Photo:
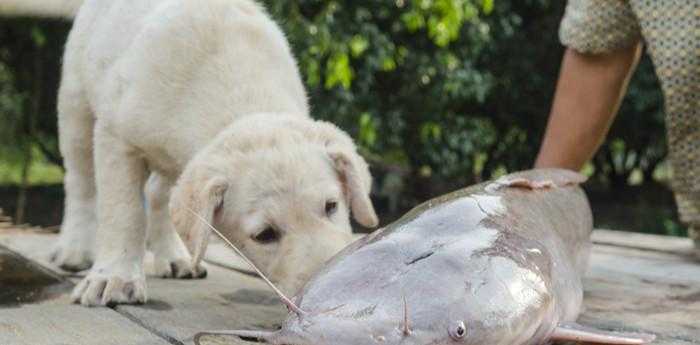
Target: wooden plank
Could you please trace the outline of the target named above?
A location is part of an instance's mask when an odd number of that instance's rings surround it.
[[[35,229],[28,229],[8,228],[6,229],[0,229],[0,244],[12,250],[33,261],[38,263],[59,275],[66,277],[73,277],[75,278],[84,276],[86,272],[76,273],[65,271],[50,262],[49,256],[53,246],[59,234],[42,231]]]
[[[201,280],[178,280],[148,279],[149,302],[142,306],[118,306],[118,311],[138,321],[141,325],[175,341],[190,344],[195,333],[202,330],[223,329],[273,328],[280,324],[286,315],[286,310],[261,280],[209,264],[207,279]]]
[[[585,310],[580,318],[580,322],[592,326],[612,330],[634,330],[654,333],[658,335],[657,345],[676,344],[700,344],[700,265],[685,257],[658,252],[620,247],[597,245],[594,249],[589,272],[584,281],[585,291]]]
[[[59,303],[57,301],[47,304],[24,305],[18,308],[0,308],[0,344],[25,345],[55,345],[59,344],[82,345],[126,345],[169,345],[168,342],[134,323],[113,310],[105,308],[88,308],[70,304],[64,300]]]
[[[700,262],[689,257],[660,252],[656,252],[611,246],[601,245],[595,245],[588,271],[593,274],[599,274],[603,272],[610,274],[624,274],[633,275],[653,281],[672,283],[696,285],[700,284]]]
[[[119,306],[115,311],[103,308],[86,308],[70,304],[66,294],[50,303],[64,306],[66,311],[108,311],[115,314],[116,318],[123,317],[130,322],[174,343],[191,343],[194,333],[206,329],[217,329],[255,327],[272,327],[283,319],[286,314],[285,310],[262,281],[249,275],[240,273],[214,265],[207,265],[208,278],[198,280],[184,280],[149,278],[147,282],[149,302],[141,306]],[[50,266],[52,270],[63,275],[67,279],[66,273],[51,265],[44,254],[55,239],[56,234],[15,231],[11,233],[0,232],[0,244],[6,245],[24,255],[31,256],[45,266]],[[221,254],[230,255],[223,246],[218,248]],[[50,318],[37,327],[49,327]],[[59,308],[54,314],[46,314],[58,317],[63,310]],[[87,317],[78,320],[88,323]],[[135,344],[130,341],[123,344]],[[41,312],[41,307],[34,312]],[[75,344],[70,341],[65,344]],[[241,260],[240,266],[244,265]]]
[[[593,232],[592,241],[597,244],[614,245],[614,246],[635,248],[639,249],[665,252],[683,255],[692,255],[694,246],[691,239],[686,238],[629,232],[601,229],[597,229]]]
[[[697,291],[689,290],[682,292],[683,288],[662,287],[655,283],[642,283],[635,284],[622,282],[618,279],[614,281],[598,279],[587,279],[586,284],[586,292],[585,303],[586,309],[579,319],[581,323],[595,327],[610,330],[642,331],[656,334],[658,338],[654,344],[658,345],[675,344],[700,344],[700,331],[697,327],[697,321],[700,314],[700,306],[697,302]],[[642,288],[654,293],[639,293]],[[662,296],[670,292],[676,294],[669,297]]]
[[[169,344],[165,340],[132,322],[112,309],[104,308],[87,308],[69,303],[68,292],[74,287],[70,281],[0,246],[0,284],[6,284],[0,294],[3,298],[0,302],[0,344],[27,345],[47,345],[66,344],[77,345],[100,344],[143,344],[164,345]]]

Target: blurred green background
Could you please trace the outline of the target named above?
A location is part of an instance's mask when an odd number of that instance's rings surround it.
[[[385,223],[426,198],[532,165],[545,125],[563,51],[556,32],[565,6],[565,1],[531,0],[415,0],[371,1],[268,0],[264,1],[289,38],[308,89],[314,116],[334,122],[352,134],[370,162],[376,179],[374,200]],[[2,18],[0,24],[0,208],[18,221],[41,225],[59,224],[62,210],[61,159],[57,147],[55,105],[62,49],[71,23],[55,20]],[[683,236],[686,230],[679,224],[667,181],[670,173],[664,158],[666,154],[662,96],[649,58],[644,57],[633,79],[624,104],[605,144],[584,171],[592,177],[587,186],[599,227]]]

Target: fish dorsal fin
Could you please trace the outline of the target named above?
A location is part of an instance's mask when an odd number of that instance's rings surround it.
[[[219,237],[229,246],[250,266],[254,269],[254,270],[268,285],[278,296],[283,303],[292,311],[300,316],[306,313],[302,310],[287,297],[262,273],[253,262],[234,245],[224,236],[212,225],[208,222],[200,215],[191,209],[188,208],[189,211],[198,218],[205,224]]]
[[[493,192],[505,188],[518,188],[528,190],[538,190],[563,187],[577,185],[586,181],[586,176],[570,170],[562,169],[547,168],[545,169],[536,169],[512,173],[501,177],[485,186],[486,191]]]
[[[640,333],[622,332],[606,331],[593,328],[574,323],[561,323],[555,329],[551,335],[549,340],[556,341],[576,341],[600,344],[631,345],[648,344],[655,340],[656,336],[652,334]]]
[[[411,331],[409,323],[408,313],[408,309],[406,297],[404,292],[403,297],[403,311],[404,315],[403,319],[402,330],[404,335],[407,336],[411,334]]]

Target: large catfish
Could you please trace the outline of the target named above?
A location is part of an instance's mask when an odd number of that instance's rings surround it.
[[[555,341],[574,340],[605,344],[643,344],[653,341],[654,335],[602,331],[577,325],[575,321],[581,310],[583,293],[582,282],[591,247],[592,215],[585,193],[577,186],[586,179],[570,170],[546,169],[513,173],[494,181],[473,186],[425,202],[395,222],[345,248],[311,279],[292,301],[282,296],[291,313],[278,331],[238,331],[202,332],[195,337],[196,343],[205,334],[225,334],[250,339],[255,338],[273,344],[324,345],[416,344],[423,345],[455,344],[494,345],[546,344]]]

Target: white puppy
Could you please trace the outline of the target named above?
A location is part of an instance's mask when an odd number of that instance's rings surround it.
[[[295,61],[282,32],[259,5],[249,0],[87,0],[78,12],[67,44],[59,100],[60,148],[65,160],[66,207],[60,239],[53,259],[63,267],[74,269],[86,268],[95,259],[88,276],[74,290],[73,299],[85,305],[144,302],[147,296],[142,262],[147,245],[154,252],[159,276],[199,277],[204,273],[197,264],[205,248],[210,231],[189,210],[209,220],[287,291],[293,293],[310,274],[351,240],[349,218],[350,209],[360,224],[374,227],[378,221],[369,198],[371,179],[366,162],[358,155],[351,139],[334,125],[310,119],[306,96]],[[146,191],[148,213],[143,210],[142,191],[149,175]],[[173,224],[193,254],[193,261],[173,229]],[[169,198],[172,223],[166,215]],[[21,0],[25,3],[42,3],[37,0]],[[96,236],[95,256],[91,247]]]

